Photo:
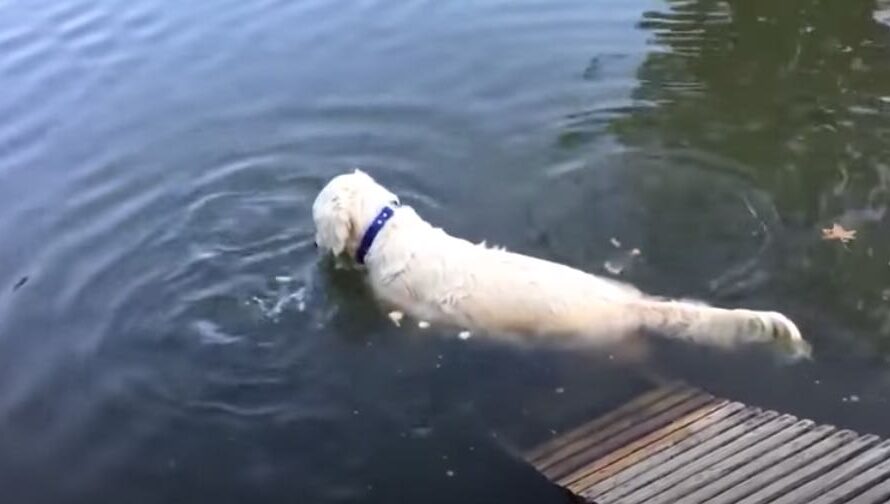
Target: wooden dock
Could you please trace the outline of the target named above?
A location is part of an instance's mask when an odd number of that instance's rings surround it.
[[[547,477],[588,501],[600,504],[625,503],[695,503],[784,504],[795,503],[824,504],[835,503],[868,504],[890,502],[890,442],[873,435],[865,435],[716,397],[681,384],[670,384],[657,387],[636,397],[613,411],[557,437],[526,453],[526,459]]]

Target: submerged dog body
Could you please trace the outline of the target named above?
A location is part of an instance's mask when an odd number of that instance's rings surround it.
[[[347,254],[365,264],[371,289],[380,301],[417,319],[499,336],[577,345],[609,345],[638,334],[649,333],[723,347],[747,343],[775,343],[793,355],[809,355],[809,347],[794,324],[781,313],[736,309],[722,309],[695,302],[667,300],[649,296],[630,286],[556,263],[478,244],[451,236],[423,220],[411,207],[400,206],[397,197],[360,170],[333,178],[314,201],[313,208],[317,246],[338,255]],[[386,207],[392,209],[391,216],[376,227],[377,233],[368,240],[368,229]]]

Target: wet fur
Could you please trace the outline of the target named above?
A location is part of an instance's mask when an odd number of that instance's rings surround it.
[[[644,332],[709,345],[730,348],[741,344],[770,343],[795,356],[809,355],[809,347],[792,321],[778,312],[718,308],[692,301],[663,299],[647,295],[631,286],[549,261],[478,244],[452,236],[424,221],[412,208],[400,205],[374,241],[366,257],[367,279],[376,297],[389,308],[397,309],[414,318],[436,324],[453,326],[515,341],[528,341],[575,345],[611,345]],[[399,198],[360,170],[333,178],[316,198],[312,208],[317,246],[338,256],[353,258],[367,226],[382,208]]]

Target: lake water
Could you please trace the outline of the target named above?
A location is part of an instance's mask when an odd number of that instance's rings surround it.
[[[633,371],[599,356],[519,349],[435,330],[397,329],[376,308],[357,275],[330,269],[312,247],[311,201],[329,177],[358,165],[392,188],[425,217],[453,233],[633,281],[650,292],[787,312],[815,345],[816,361],[790,366],[756,350],[725,354],[690,348],[657,349],[646,364],[650,369],[743,401],[890,436],[890,55],[890,32],[874,1],[571,0],[465,1],[216,0],[188,2],[149,0],[6,0],[0,4],[0,482],[3,503],[306,502],[564,502],[560,493],[509,453],[511,449],[558,432],[574,420],[610,407],[640,385]],[[822,241],[821,230],[837,223],[858,233],[850,244]]]

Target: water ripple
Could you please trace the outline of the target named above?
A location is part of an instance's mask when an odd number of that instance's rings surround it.
[[[319,266],[309,214],[313,197],[332,174],[361,165],[435,221],[504,223],[494,213],[515,211],[509,190],[486,199],[489,188],[471,181],[518,180],[541,169],[530,153],[565,130],[602,129],[612,116],[630,113],[639,103],[625,101],[644,42],[629,47],[612,28],[632,24],[632,11],[616,0],[594,9],[579,0],[510,2],[500,0],[476,7],[433,1],[291,2],[276,0],[163,3],[138,0],[18,0],[0,3],[0,72],[5,86],[0,105],[0,229],[10,239],[0,263],[0,282],[30,277],[24,288],[0,295],[0,423],[14,426],[15,441],[37,474],[64,474],[57,486],[68,496],[133,480],[175,477],[183,470],[176,454],[194,457],[210,440],[218,449],[272,426],[306,437],[307,451],[293,450],[293,464],[274,464],[260,456],[243,468],[245,480],[259,481],[275,467],[285,467],[307,483],[319,452],[344,466],[362,458],[336,435],[324,435],[334,422],[354,421],[354,403],[370,410],[367,397],[386,397],[359,427],[391,417],[410,418],[390,384],[407,382],[396,373],[416,350],[376,349],[378,334],[390,330],[356,278],[335,278]],[[317,478],[319,488],[349,488],[337,465]],[[470,207],[484,210],[484,219],[470,219]],[[409,397],[411,404],[426,403],[426,397]]]

